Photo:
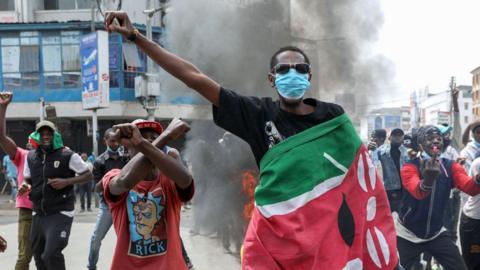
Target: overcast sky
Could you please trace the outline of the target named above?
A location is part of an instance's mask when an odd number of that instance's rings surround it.
[[[396,81],[399,91],[396,95],[385,94],[384,101],[398,101],[402,100],[406,103],[410,92],[417,89],[422,89],[428,86],[431,90],[436,92],[448,89],[449,79],[452,75],[457,77],[457,85],[462,84],[471,85],[471,71],[480,65],[480,23],[478,13],[480,9],[480,0],[382,0],[384,15],[384,25],[379,38],[376,49],[394,62],[396,67]]]

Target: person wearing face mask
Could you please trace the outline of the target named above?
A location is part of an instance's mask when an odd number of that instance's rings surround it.
[[[100,196],[99,210],[97,217],[96,224],[91,238],[89,255],[87,268],[92,270],[95,269],[98,261],[101,243],[112,225],[112,217],[109,209],[102,194],[103,188],[101,181],[105,174],[114,169],[122,169],[128,161],[128,158],[124,156],[117,139],[114,135],[113,129],[109,128],[104,133],[103,141],[107,148],[105,152],[100,155],[95,159],[93,167],[93,173],[95,184],[95,190]]]
[[[398,210],[402,195],[402,189],[400,177],[400,170],[403,165],[407,150],[403,144],[404,138],[404,134],[403,130],[399,128],[396,128],[391,131],[389,138],[390,143],[383,144],[373,153],[373,159],[376,166],[381,166],[382,178],[388,198],[390,206],[390,210],[393,212]]]
[[[143,35],[132,26],[126,11],[108,12],[105,18],[105,26],[108,31],[120,33],[126,39],[133,42],[167,72],[178,79],[212,103],[213,117],[216,124],[247,142],[250,146],[260,170],[261,178],[255,192],[255,206],[243,245],[242,269],[350,269],[393,269],[398,265],[395,230],[383,185],[378,181],[374,166],[368,153],[367,147],[363,145],[350,120],[340,105],[305,97],[311,86],[312,70],[308,56],[298,47],[291,46],[280,48],[271,57],[267,77],[269,83],[278,99],[245,96],[224,87],[201,71],[191,63],[171,53]],[[378,253],[383,254],[386,259],[378,260]],[[338,228],[338,233],[331,233],[331,228]],[[379,237],[371,239],[372,231]],[[370,204],[367,218],[365,207]]]
[[[34,259],[37,269],[46,270],[51,269],[60,270],[65,269],[65,262],[62,250],[67,246],[74,214],[74,196],[73,185],[85,183],[91,180],[93,176],[87,165],[78,154],[63,146],[63,139],[53,123],[49,121],[40,121],[36,126],[36,131],[28,136],[34,144],[38,146],[37,150],[28,153],[23,173],[25,180],[31,187],[29,197],[33,204],[32,223],[30,237]],[[22,187],[19,192],[25,192]]]
[[[408,269],[416,262],[421,253],[430,253],[444,269],[467,269],[458,249],[449,233],[444,227],[443,218],[450,194],[451,188],[456,188],[472,196],[480,194],[480,175],[468,176],[462,166],[454,161],[440,157],[443,146],[443,138],[439,129],[434,126],[424,126],[417,131],[417,140],[419,147],[423,152],[420,158],[409,160],[405,163],[401,171],[401,177],[404,190],[400,209],[396,224],[398,239],[398,249],[402,266]]]

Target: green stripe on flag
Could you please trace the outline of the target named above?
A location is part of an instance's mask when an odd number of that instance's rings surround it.
[[[287,139],[269,150],[260,162],[260,182],[255,191],[255,199],[258,206],[268,205],[288,200],[310,191],[319,184],[328,179],[344,174],[353,161],[361,144],[361,141],[347,115],[343,114],[331,120],[313,127]]]

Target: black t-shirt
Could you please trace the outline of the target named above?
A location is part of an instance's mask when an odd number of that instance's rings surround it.
[[[323,102],[313,99],[303,99],[304,103],[315,107],[315,111],[306,115],[298,115],[287,112],[280,109],[279,101],[274,101],[270,98],[249,97],[240,95],[232,91],[222,88],[220,94],[220,98],[219,107],[213,106],[213,115],[215,123],[219,126],[245,140],[250,145],[258,165],[268,149],[287,138],[316,125],[332,119],[344,113],[342,107],[336,104]]]

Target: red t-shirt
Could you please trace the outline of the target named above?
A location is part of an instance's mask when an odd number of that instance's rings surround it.
[[[161,174],[156,181],[141,181],[130,191],[118,196],[111,196],[109,189],[109,182],[121,172],[118,168],[108,172],[103,179],[104,197],[108,204],[112,213],[113,223],[117,236],[117,241],[110,269],[136,270],[140,269],[145,270],[171,269],[180,270],[187,269],[182,253],[179,228],[181,204],[191,199],[194,192],[193,181],[191,186],[184,190],[177,188],[174,182]]]

